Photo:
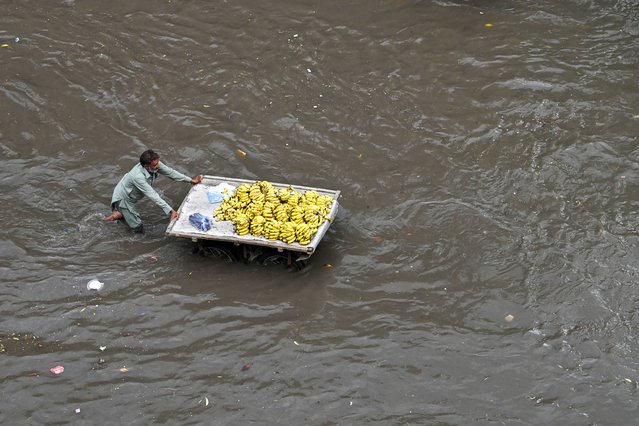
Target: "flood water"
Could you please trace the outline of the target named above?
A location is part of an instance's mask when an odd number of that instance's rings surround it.
[[[341,1],[64,1],[4,0],[0,24],[0,122],[2,230],[0,268],[0,420],[2,424],[305,424],[309,425],[624,424],[635,423],[638,411],[639,243],[639,2],[627,0],[505,1],[365,0]],[[120,223],[104,223],[114,186],[147,147],[158,151],[165,163],[190,176],[201,174],[265,180],[340,190],[340,211],[306,267],[300,271],[193,254],[190,240],[164,236],[168,218],[147,199],[138,204],[148,232],[136,236]],[[160,178],[155,188],[176,209],[191,185]],[[95,277],[106,285],[99,291],[87,290],[87,282]],[[57,364],[66,368],[60,376],[49,372]]]

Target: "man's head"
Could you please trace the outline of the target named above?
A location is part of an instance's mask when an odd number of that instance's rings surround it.
[[[155,172],[159,169],[160,161],[159,162],[160,156],[152,150],[149,149],[143,152],[140,157],[140,164],[146,169],[150,172]]]

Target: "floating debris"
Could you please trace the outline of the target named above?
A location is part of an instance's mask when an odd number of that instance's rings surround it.
[[[94,290],[98,291],[102,289],[104,287],[104,283],[103,283],[96,279],[91,279],[87,284],[87,289],[90,290]]]
[[[63,373],[65,369],[64,368],[62,365],[58,365],[56,366],[51,368],[50,371],[55,375],[59,375]]]
[[[507,322],[512,322],[514,318],[514,316],[510,314],[509,314],[505,316],[504,319]]]
[[[0,41],[5,42],[12,42],[19,43],[21,39],[20,38],[19,36],[9,35],[0,35]]]
[[[52,343],[44,344],[40,337],[30,333],[14,333],[7,334],[0,334],[0,354],[15,355],[24,355],[42,353],[50,353],[56,351],[60,348],[60,345],[56,343]]]
[[[241,369],[242,371],[246,371],[250,369],[251,368],[253,364],[251,362],[247,362],[249,363],[244,364]]]

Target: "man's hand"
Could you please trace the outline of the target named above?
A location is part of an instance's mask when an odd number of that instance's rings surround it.
[[[192,179],[190,183],[193,185],[194,185],[198,184],[202,182],[202,175],[198,175],[193,178]]]
[[[171,222],[175,220],[179,217],[179,215],[176,211],[172,210],[170,212],[170,220]]]

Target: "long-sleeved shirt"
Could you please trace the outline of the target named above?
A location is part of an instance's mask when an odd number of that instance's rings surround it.
[[[159,195],[152,186],[157,177],[157,173],[149,173],[142,165],[138,163],[126,174],[123,177],[115,187],[112,198],[112,204],[119,201],[129,204],[134,204],[145,196],[151,199],[157,205],[168,215],[172,209]],[[158,173],[166,176],[173,180],[178,181],[190,182],[191,178],[171,168],[160,162]]]

